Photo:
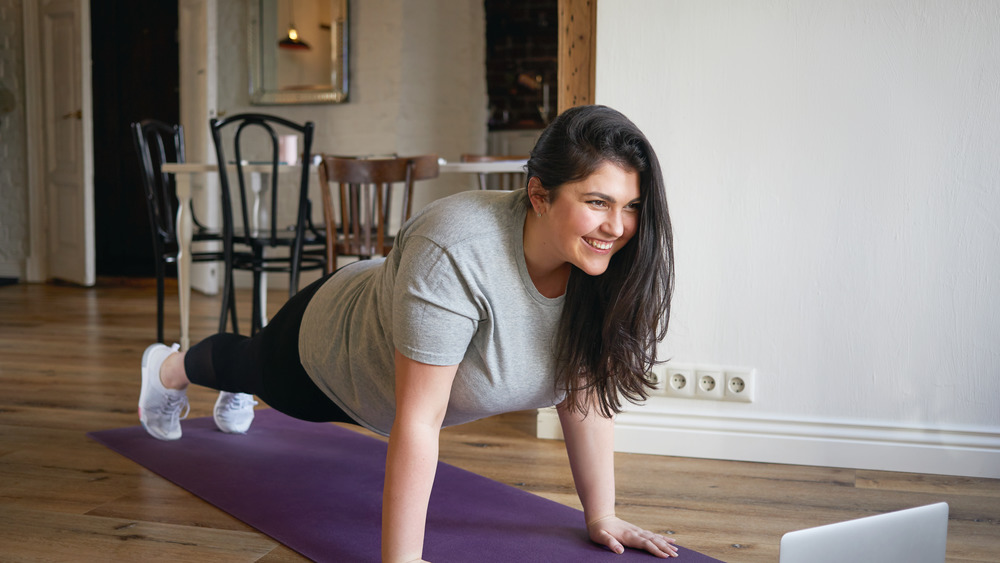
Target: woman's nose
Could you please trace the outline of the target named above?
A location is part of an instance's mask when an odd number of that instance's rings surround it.
[[[605,232],[616,237],[620,237],[624,232],[624,221],[622,215],[622,211],[616,210],[610,213],[604,225]]]

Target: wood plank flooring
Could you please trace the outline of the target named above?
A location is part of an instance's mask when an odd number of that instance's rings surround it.
[[[0,287],[0,561],[256,561],[273,563],[305,560],[293,551],[119,455],[86,438],[87,431],[135,425],[141,351],[155,338],[155,288],[149,280],[102,279],[94,289],[48,284],[20,284]],[[673,536],[683,545],[728,562],[776,562],[780,537],[787,531],[940,501],[950,503],[948,562],[1000,562],[1000,480],[705,460],[631,454],[617,454],[619,514],[635,523]],[[443,431],[441,456],[444,461],[559,502],[579,508],[561,442],[535,439],[533,413],[520,411]],[[192,341],[211,335],[217,322],[218,297],[193,294]],[[215,394],[204,389],[191,389],[191,417],[210,415]],[[176,288],[168,286],[167,335],[177,339]],[[268,296],[272,312],[287,295],[277,290]],[[240,311],[245,321],[249,308],[246,293],[240,294]]]

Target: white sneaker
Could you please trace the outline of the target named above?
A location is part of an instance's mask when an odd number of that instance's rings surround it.
[[[220,430],[227,433],[243,434],[247,432],[254,418],[254,406],[258,404],[251,395],[243,393],[234,393],[221,391],[214,407],[213,416],[215,423]]]
[[[147,347],[142,357],[141,388],[138,410],[141,423],[148,433],[155,438],[162,440],[175,440],[181,437],[180,418],[186,418],[190,408],[185,390],[173,390],[165,388],[160,379],[160,369],[165,359],[179,349],[179,344],[170,347],[157,343]]]

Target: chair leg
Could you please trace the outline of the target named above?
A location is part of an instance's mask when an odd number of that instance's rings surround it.
[[[237,319],[233,278],[232,258],[230,257],[224,261],[223,267],[225,271],[219,324],[218,333],[225,333],[227,326],[227,315],[231,316],[233,333],[239,334]]]
[[[235,291],[232,272],[225,279],[222,305],[222,309],[220,315],[220,325],[219,332],[222,333],[226,332],[227,318],[227,313],[231,322],[231,332],[235,334],[239,334],[235,296]]]
[[[233,329],[233,333],[239,334],[239,330],[238,326],[236,304],[235,293],[233,284],[231,276],[230,278],[230,286],[231,288],[229,294],[229,307],[231,315],[231,322]]]
[[[260,327],[260,311],[261,307],[260,298],[260,273],[255,271],[254,271],[253,276],[252,293],[252,310],[250,336],[254,336]]]
[[[250,335],[253,336],[262,328],[262,315],[264,314],[262,310],[261,282],[262,274],[261,270],[263,249],[254,248],[254,260],[252,292],[252,309],[251,328]]]
[[[289,298],[293,297],[297,292],[299,284],[301,257],[301,249],[296,254],[295,247],[292,248],[293,255],[291,258],[289,282]]]

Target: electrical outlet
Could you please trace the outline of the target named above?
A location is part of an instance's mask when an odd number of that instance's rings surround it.
[[[667,396],[673,397],[690,398],[694,396],[695,392],[695,371],[693,367],[680,364],[668,363],[665,367],[665,379],[663,389],[663,393]]]
[[[755,370],[751,368],[723,366],[704,364],[684,364],[672,362],[654,366],[652,374],[656,377],[657,385],[656,394],[670,397],[739,402],[753,402],[755,390]]]
[[[666,377],[667,379],[667,372],[664,364],[657,364],[652,367],[651,371],[647,374],[654,382],[655,388],[650,391],[650,395],[661,395],[665,394],[665,388],[667,384]]]
[[[695,370],[695,394],[698,398],[714,400],[720,400],[724,398],[724,386],[726,385],[724,372],[717,369],[708,369],[700,368]]]
[[[753,402],[755,386],[755,370],[751,369],[743,370],[729,370],[727,369],[725,373],[725,381],[724,398],[725,400],[741,402]]]

